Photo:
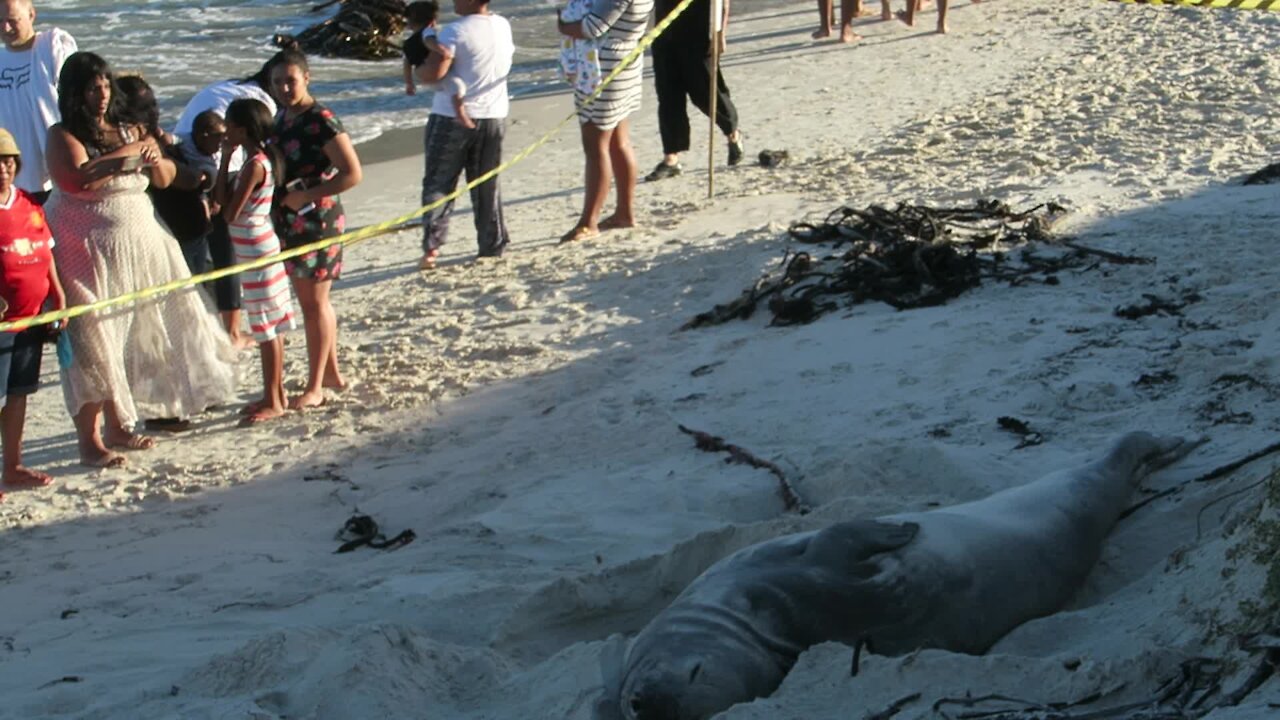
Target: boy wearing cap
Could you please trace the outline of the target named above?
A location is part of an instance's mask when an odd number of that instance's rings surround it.
[[[41,314],[47,302],[54,310],[65,308],[65,296],[57,275],[51,251],[54,244],[42,209],[32,195],[15,184],[23,165],[18,145],[10,132],[0,128],[0,305],[3,309],[0,320],[13,321]],[[19,331],[0,331],[0,382],[4,383],[4,404],[0,412],[0,442],[3,458],[3,470],[0,480],[6,488],[35,488],[49,485],[53,479],[47,474],[21,465],[21,446],[26,413],[26,396],[38,389],[43,342],[61,327],[60,321]]]

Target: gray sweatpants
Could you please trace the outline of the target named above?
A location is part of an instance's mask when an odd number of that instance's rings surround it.
[[[431,113],[424,133],[425,167],[422,189],[422,203],[427,205],[453,192],[464,170],[468,181],[480,176],[501,164],[502,142],[505,132],[505,119],[477,119],[475,129],[466,129],[453,118]],[[496,177],[470,190],[480,256],[501,256],[510,238],[503,217],[499,187],[500,180]],[[425,252],[438,248],[445,243],[453,200],[425,214],[423,221],[423,247]]]

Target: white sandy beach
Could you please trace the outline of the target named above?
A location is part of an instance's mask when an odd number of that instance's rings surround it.
[[[742,117],[750,160],[763,148],[788,150],[793,161],[782,169],[724,168],[725,144],[717,137],[717,198],[706,200],[706,119],[692,110],[696,138],[682,177],[638,188],[643,228],[558,247],[580,209],[582,160],[575,126],[502,179],[513,243],[502,262],[477,263],[469,207],[461,202],[440,269],[419,274],[420,237],[412,231],[354,246],[335,292],[343,370],[356,383],[320,409],[244,430],[230,407],[109,472],[79,469],[51,352],[27,425],[27,461],[56,475],[51,490],[10,493],[0,507],[0,718],[342,718],[589,719],[600,688],[599,655],[609,635],[634,633],[711,562],[751,542],[844,519],[958,503],[1094,458],[1111,437],[1132,429],[1210,439],[1194,455],[1150,480],[1152,491],[1172,487],[1274,442],[1280,425],[1280,295],[1273,273],[1280,187],[1239,187],[1240,177],[1278,158],[1273,119],[1280,83],[1280,17],[1259,13],[999,0],[952,8],[950,36],[934,36],[932,10],[914,28],[860,19],[857,47],[812,42],[813,7],[751,15],[737,2],[725,72]],[[859,676],[849,677],[849,648],[829,643],[807,651],[776,694],[717,715],[728,720],[864,718],[915,692],[896,718],[934,718],[937,699],[996,693],[1045,704],[1102,695],[1088,710],[1147,699],[1192,656],[1226,659],[1224,685],[1233,689],[1257,662],[1233,642],[1243,600],[1262,602],[1265,573],[1247,550],[1257,516],[1271,516],[1263,486],[1208,504],[1263,480],[1280,454],[1152,503],[1118,525],[1092,578],[1063,612],[1019,627],[983,657],[928,650],[903,658],[864,656]],[[793,247],[785,228],[847,204],[958,203],[994,197],[1018,208],[1055,200],[1072,211],[1059,229],[1091,247],[1156,258],[1155,265],[1109,265],[1060,275],[1060,285],[986,285],[942,307],[905,311],[867,303],[799,327],[768,327],[768,313],[714,328],[678,331],[691,316],[734,298]],[[364,184],[344,198],[353,226],[383,220],[416,207],[422,166],[416,136],[401,158],[366,166]],[[814,513],[786,513],[773,476],[697,450],[678,424],[716,434],[782,466]],[[412,527],[418,539],[401,550],[336,554],[335,532],[356,512],[372,515],[389,535]],[[514,154],[572,110],[561,94],[515,102],[506,145]],[[632,131],[642,173],[661,157],[651,82]],[[1280,717],[1280,679],[1272,678],[1237,707],[1213,711],[1213,719]],[[1112,311],[1147,294],[1188,302],[1180,314],[1121,319]],[[1018,416],[1046,438],[1026,449],[995,420]],[[287,377],[299,383],[305,368],[302,332],[289,336]],[[257,356],[245,356],[243,399],[259,391]]]

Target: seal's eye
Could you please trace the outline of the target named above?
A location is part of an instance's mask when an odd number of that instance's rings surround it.
[[[692,684],[695,680],[699,674],[701,670],[701,663],[697,663],[692,669],[689,676],[689,683]]]
[[[638,719],[645,710],[645,703],[640,695],[636,694],[630,700],[630,707],[633,713]]]

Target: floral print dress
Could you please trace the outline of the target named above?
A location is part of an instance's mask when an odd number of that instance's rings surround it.
[[[311,188],[330,178],[336,171],[323,149],[327,143],[345,130],[337,116],[325,106],[315,102],[311,107],[291,118],[283,110],[276,116],[276,143],[285,158],[285,181],[287,189]],[[305,207],[298,213],[279,203],[273,213],[273,221],[278,235],[288,250],[341,234],[345,228],[345,216],[339,195],[319,199],[312,208]],[[335,244],[321,250],[311,252],[284,262],[291,276],[319,281],[339,279],[342,265],[342,244]],[[286,190],[276,195],[282,199]]]

